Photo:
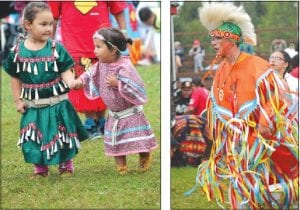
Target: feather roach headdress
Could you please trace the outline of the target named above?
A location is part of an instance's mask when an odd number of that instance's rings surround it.
[[[203,3],[203,7],[199,8],[199,15],[201,23],[210,31],[210,35],[225,38],[231,39],[238,43],[244,42],[251,45],[256,45],[256,36],[252,22],[250,16],[247,14],[242,6],[238,7],[231,3],[220,3],[215,2],[211,3]]]

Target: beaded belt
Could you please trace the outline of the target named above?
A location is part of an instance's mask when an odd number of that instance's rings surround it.
[[[113,117],[114,121],[113,127],[112,130],[112,144],[113,146],[116,145],[117,127],[119,120],[120,119],[125,118],[140,112],[143,110],[143,106],[141,105],[137,106],[131,107],[122,111],[118,112],[113,112],[109,110],[109,115]]]
[[[52,106],[59,103],[60,102],[64,100],[67,100],[68,98],[67,94],[61,94],[63,95],[54,96],[47,98],[35,99],[30,101],[28,100],[24,100],[24,101],[28,107],[32,107],[37,108],[49,106],[49,105]]]

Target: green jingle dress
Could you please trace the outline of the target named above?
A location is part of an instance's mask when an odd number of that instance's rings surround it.
[[[25,113],[22,115],[20,125],[20,134],[18,144],[22,149],[25,161],[29,163],[47,165],[52,165],[61,163],[71,159],[77,154],[80,147],[80,142],[88,138],[88,136],[77,114],[69,100],[67,98],[56,103],[40,106],[31,106],[27,107]],[[61,79],[61,73],[71,68],[74,63],[71,57],[62,45],[49,39],[46,44],[42,49],[33,51],[26,48],[23,41],[16,45],[11,51],[8,57],[4,62],[4,70],[11,76],[19,79],[22,83],[21,99],[31,102],[43,99],[57,96],[66,95],[69,90],[69,86]]]

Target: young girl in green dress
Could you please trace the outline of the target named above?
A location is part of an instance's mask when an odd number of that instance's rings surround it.
[[[50,39],[53,29],[53,17],[50,8],[46,3],[38,2],[31,2],[24,8],[23,17],[23,24],[27,34],[25,40],[18,42],[11,51],[7,59],[4,63],[4,69],[11,77],[11,87],[15,105],[18,112],[22,114],[20,126],[20,134],[18,144],[22,149],[25,162],[34,164],[35,169],[34,176],[48,176],[48,165],[60,164],[58,169],[60,174],[71,173],[74,171],[72,158],[77,154],[80,147],[80,141],[89,138],[79,118],[67,97],[67,93],[74,78],[70,69],[74,62],[63,46]]]

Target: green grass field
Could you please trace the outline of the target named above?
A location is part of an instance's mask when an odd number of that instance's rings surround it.
[[[195,180],[197,171],[197,167],[183,167],[179,168],[173,167],[171,169],[171,209],[180,209],[184,210],[191,209],[221,209],[214,200],[208,201],[205,194],[200,191],[200,187],[197,187],[195,191],[189,196],[186,196],[183,194],[191,189],[195,186]]]
[[[145,113],[152,126],[156,136],[159,147],[153,153],[153,164],[149,171],[145,173],[138,172],[138,155],[134,155],[128,156],[128,164],[130,171],[128,175],[124,176],[118,175],[115,169],[115,163],[113,158],[105,156],[103,146],[102,139],[84,141],[78,155],[74,158],[75,174],[70,177],[60,177],[57,172],[57,167],[51,166],[49,176],[45,178],[29,179],[33,172],[33,166],[24,162],[22,152],[16,147],[19,130],[19,124],[20,114],[16,112],[12,99],[8,75],[1,70],[1,178],[1,209],[117,209],[121,208],[126,209],[160,209],[160,177],[161,173],[160,168],[160,80],[160,65],[153,65],[148,67],[139,67],[138,70],[144,81],[146,86],[149,101],[144,107]]]

